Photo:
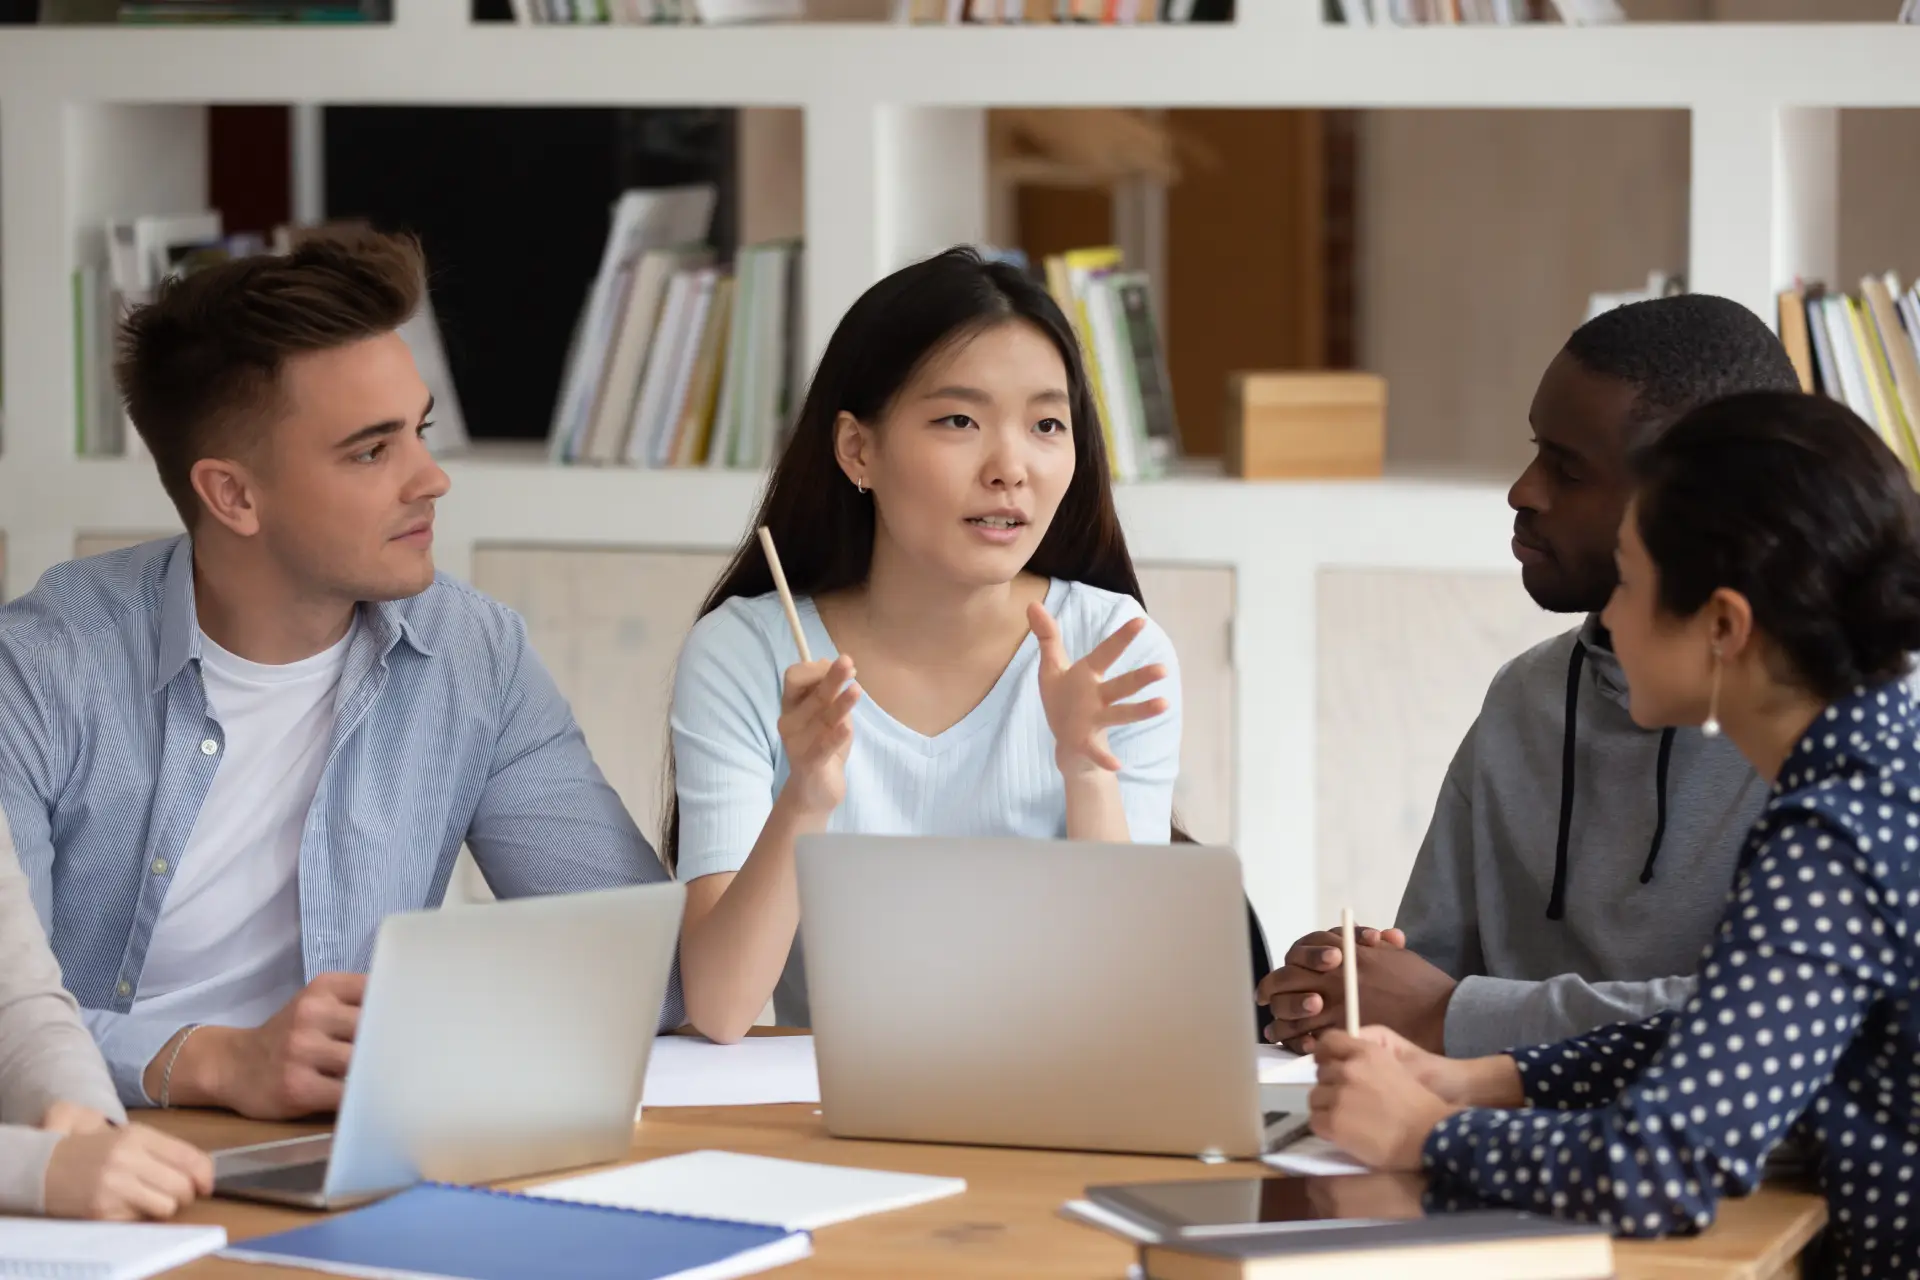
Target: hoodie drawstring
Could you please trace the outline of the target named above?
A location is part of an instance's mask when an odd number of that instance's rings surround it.
[[[1584,641],[1576,640],[1569,663],[1563,736],[1563,757],[1558,832],[1553,883],[1546,914],[1548,919],[1557,921],[1564,918],[1564,900],[1574,795],[1577,711],[1582,670],[1588,652]]]
[[[1653,878],[1655,866],[1660,852],[1667,820],[1667,794],[1670,757],[1676,729],[1669,727],[1662,731],[1659,748],[1656,775],[1657,821],[1648,856],[1640,878],[1642,884],[1650,883]]]
[[[1548,920],[1564,919],[1566,882],[1575,786],[1576,726],[1581,677],[1587,654],[1585,641],[1576,640],[1569,662],[1563,747],[1560,806],[1554,877],[1546,913]],[[1656,769],[1656,825],[1640,880],[1642,884],[1651,883],[1662,846],[1667,820],[1669,766],[1675,730],[1670,727],[1661,732]]]

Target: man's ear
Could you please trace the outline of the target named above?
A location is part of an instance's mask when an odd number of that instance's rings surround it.
[[[203,508],[202,519],[217,522],[240,537],[254,537],[260,530],[259,494],[256,480],[244,465],[231,459],[203,458],[195,463],[190,472],[190,483]]]

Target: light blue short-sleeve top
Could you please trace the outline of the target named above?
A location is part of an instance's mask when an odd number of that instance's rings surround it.
[[[846,797],[829,821],[829,831],[866,834],[1064,838],[1065,791],[1037,685],[1038,643],[1030,634],[987,695],[956,724],[932,737],[909,730],[868,697],[853,710],[854,739],[846,764]],[[777,595],[731,599],[696,624],[681,654],[673,689],[671,724],[680,817],[677,874],[684,882],[743,866],[789,773],[777,726],[784,671],[800,659]],[[1169,674],[1138,697],[1165,697],[1168,711],[1150,720],[1109,731],[1109,745],[1122,764],[1119,780],[1129,831],[1135,842],[1168,842],[1180,747],[1181,707],[1177,660],[1169,638],[1152,619],[1107,674],[1109,678],[1158,662]],[[1069,658],[1077,660],[1143,610],[1134,598],[1054,578],[1044,603],[1058,623]],[[776,1018],[786,1026],[810,1022],[801,948],[797,937],[775,994]],[[838,656],[809,596],[795,600],[813,658]]]

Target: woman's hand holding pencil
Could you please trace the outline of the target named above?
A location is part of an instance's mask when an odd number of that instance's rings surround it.
[[[1391,1171],[1413,1171],[1422,1168],[1425,1144],[1435,1125],[1468,1106],[1517,1106],[1524,1102],[1517,1071],[1510,1056],[1459,1062],[1425,1050],[1384,1025],[1361,1026],[1352,910],[1343,909],[1340,933],[1345,987],[1345,1029],[1322,1034],[1314,1050],[1317,1082],[1309,1097],[1312,1131],[1373,1168]]]
[[[844,766],[853,740],[851,714],[861,695],[852,659],[844,654],[834,660],[814,660],[769,529],[762,527],[757,531],[801,660],[783,673],[782,709],[777,728],[790,765],[785,794],[806,813],[829,814],[845,797]]]
[[[786,787],[805,813],[830,813],[845,797],[844,766],[853,740],[852,711],[861,694],[851,659],[844,655],[831,661],[821,660],[795,664],[785,672],[778,729],[790,766]]]

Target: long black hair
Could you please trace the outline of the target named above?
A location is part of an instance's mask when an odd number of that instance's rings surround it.
[[[700,611],[702,618],[732,598],[765,595],[775,588],[755,531],[762,524],[771,530],[791,591],[815,596],[864,584],[870,571],[875,535],[874,499],[850,483],[837,460],[834,425],[842,412],[874,425],[926,360],[957,342],[1008,321],[1030,323],[1054,344],[1066,369],[1075,462],[1071,480],[1051,523],[1025,569],[1037,575],[1072,580],[1144,601],[1115,508],[1103,432],[1075,332],[1048,291],[1013,265],[985,260],[970,248],[955,248],[903,268],[868,289],[847,312],[826,347],[796,421],[768,482],[756,517]],[[679,820],[672,750],[668,742],[662,856],[669,870],[676,866]]]
[[[1904,467],[1874,430],[1845,405],[1821,396],[1765,391],[1730,396],[1692,411],[1631,457],[1637,488],[1637,528],[1658,574],[1658,606],[1673,617],[1691,617],[1722,587],[1742,592],[1752,608],[1754,627],[1777,644],[1793,671],[1780,674],[1827,700],[1908,674],[1910,653],[1920,648],[1920,500]]]

